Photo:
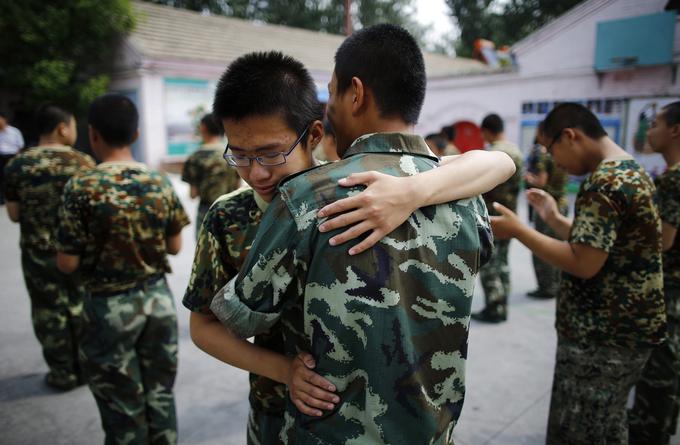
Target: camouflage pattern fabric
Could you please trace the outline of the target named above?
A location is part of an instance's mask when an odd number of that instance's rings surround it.
[[[630,415],[630,434],[631,444],[667,444],[676,431],[678,414],[680,409],[680,244],[677,237],[671,249],[665,251],[663,256],[664,290],[668,324],[668,337],[665,343],[654,349],[641,378],[636,387],[635,403]],[[657,179],[657,201],[662,221],[676,228],[680,228],[680,164],[675,164]]]
[[[198,188],[199,203],[196,222],[197,231],[196,235],[206,213],[212,203],[221,196],[236,190],[239,186],[240,178],[235,169],[231,168],[223,158],[224,146],[220,144],[207,144],[202,146],[188,157],[184,164],[182,172],[182,180]]]
[[[71,177],[81,171],[94,167],[95,163],[91,157],[70,147],[60,146],[34,147],[15,156],[5,167],[5,190],[6,200],[18,202],[21,209],[20,213],[21,249],[28,248],[38,251],[56,253],[55,246],[56,230],[59,224],[58,211],[64,187]]]
[[[666,324],[661,255],[661,225],[657,209],[653,201],[654,185],[644,170],[631,158],[604,160],[582,184],[576,199],[575,216],[569,238],[569,244],[584,244],[609,253],[603,268],[591,279],[582,279],[563,273],[561,289],[557,304],[556,327],[560,336],[585,345],[592,344],[633,348],[647,347],[658,344],[665,338]]]
[[[510,240],[495,240],[493,253],[488,263],[480,270],[479,274],[485,297],[485,310],[492,315],[507,316],[507,306],[508,296],[510,292],[510,270],[508,264],[508,260]]]
[[[532,261],[535,273],[537,284],[537,289],[543,296],[553,298],[559,294],[562,272],[561,270],[544,261],[534,254],[532,254]],[[547,223],[543,220],[537,212],[533,212],[533,221],[535,229],[540,233],[557,239],[557,236]],[[566,206],[559,209],[562,215],[567,215],[568,211]]]
[[[650,354],[650,348],[636,349],[604,346],[592,344],[586,346],[558,337],[558,342],[551,400],[546,445],[591,445],[628,444],[628,428],[626,410],[626,405],[629,392],[639,377]]]
[[[90,292],[122,292],[151,277],[171,271],[166,255],[166,238],[180,232],[183,227],[189,224],[189,220],[168,178],[138,162],[106,162],[73,178],[64,188],[63,205],[59,213],[61,221],[58,236],[59,251],[81,256],[80,269],[87,288]]]
[[[138,444],[173,444],[177,443],[175,403],[172,390],[177,368],[177,325],[174,301],[165,279],[161,278],[149,282],[137,290],[123,292],[113,296],[87,298],[85,304],[85,330],[80,353],[84,373],[98,406],[107,445]]]
[[[238,190],[217,199],[207,213],[200,230],[193,264],[188,286],[183,299],[183,305],[192,311],[204,314],[210,314],[210,304],[215,294],[232,278],[236,276],[249,252],[267,204],[251,188]],[[250,413],[247,434],[248,443],[273,445],[277,443],[280,430],[275,430],[275,425],[282,423],[286,400],[286,389],[285,385],[255,374],[250,374]],[[255,336],[254,343],[261,347],[284,354],[283,336],[278,323],[267,332]]]
[[[462,408],[465,392],[465,367],[470,310],[475,278],[480,266],[487,260],[493,243],[484,202],[478,197],[418,210],[405,223],[371,249],[353,257],[347,254],[348,246],[331,247],[327,242],[335,233],[318,233],[317,211],[326,204],[355,193],[364,187],[342,188],[336,182],[354,172],[373,170],[399,176],[411,175],[437,167],[422,137],[400,134],[374,134],[357,139],[342,160],[294,175],[281,182],[278,194],[265,213],[251,251],[239,275],[218,293],[211,307],[221,321],[243,338],[262,332],[281,320],[284,333],[296,325],[286,314],[287,309],[303,299],[301,319],[305,336],[301,346],[286,339],[289,356],[299,348],[310,351],[317,363],[315,371],[336,384],[341,401],[334,410],[319,418],[304,417],[288,400],[282,440],[286,443],[307,444],[380,444],[397,443],[420,444],[448,444]]]
[[[568,208],[567,193],[568,172],[555,163],[554,159],[548,152],[539,154],[535,167],[536,175],[546,171],[548,178],[548,183],[542,188],[555,199],[558,205],[558,208]]]
[[[41,345],[44,358],[49,368],[48,381],[53,385],[66,389],[77,386],[82,380],[78,356],[78,347],[82,326],[82,307],[84,296],[84,289],[76,284],[75,278],[63,274],[56,268],[56,258],[54,254],[25,248],[22,252],[22,265],[26,287],[31,298],[31,315],[35,335]]]
[[[500,151],[509,155],[513,161],[516,167],[516,171],[511,178],[483,195],[483,197],[490,215],[499,215],[492,207],[492,202],[497,202],[516,212],[518,195],[521,187],[523,170],[523,157],[521,152],[516,145],[508,141],[497,141],[490,145],[489,151]]]

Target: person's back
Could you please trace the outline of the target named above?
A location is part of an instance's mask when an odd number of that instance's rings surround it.
[[[273,256],[250,257],[243,270],[255,269],[254,273],[243,277],[241,293],[252,300],[254,312],[270,312],[282,300],[262,298],[261,294],[279,290],[276,278],[263,287],[259,272],[270,270],[291,280],[293,292],[282,301],[296,301],[300,287],[304,290],[304,330],[310,344],[294,346],[308,348],[317,361],[315,371],[335,383],[341,400],[337,409],[321,418],[298,416],[295,428],[286,432],[296,444],[335,437],[339,443],[348,443],[359,438],[365,443],[446,443],[461,411],[465,393],[465,361],[467,350],[467,329],[476,272],[492,246],[485,206],[479,197],[419,210],[404,224],[370,250],[355,256],[348,256],[344,248],[328,245],[332,233],[319,234],[316,212],[329,202],[349,196],[354,191],[337,186],[337,179],[367,169],[403,176],[435,168],[436,164],[423,140],[415,135],[396,134],[373,134],[354,144],[339,161],[292,176],[280,185],[280,197],[274,200],[263,220],[256,244],[257,251],[276,252]]]

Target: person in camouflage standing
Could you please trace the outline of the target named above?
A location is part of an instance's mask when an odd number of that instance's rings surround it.
[[[177,327],[174,301],[164,276],[170,269],[166,254],[175,254],[181,249],[181,229],[190,222],[168,179],[133,159],[130,146],[138,137],[138,113],[133,103],[123,95],[109,94],[95,99],[89,109],[89,133],[91,145],[101,164],[72,178],[65,186],[57,238],[58,266],[65,274],[79,270],[87,291],[84,307],[85,324],[80,353],[84,374],[98,406],[107,444],[174,444],[177,440],[173,387],[177,366]]]
[[[430,172],[438,165],[421,137],[412,134],[425,94],[425,72],[422,54],[411,34],[396,25],[378,25],[355,32],[337,50],[335,68],[329,88],[328,116],[336,132],[340,160],[283,179],[261,222],[251,250],[237,278],[229,282],[214,299],[211,308],[236,336],[244,338],[266,331],[280,321],[286,325],[289,309],[301,304],[301,345],[285,340],[288,356],[300,349],[310,351],[316,372],[331,382],[340,399],[328,413],[300,414],[292,403],[287,403],[283,438],[290,443],[378,444],[397,443],[451,444],[452,431],[461,412],[465,391],[464,373],[472,292],[477,271],[487,258],[492,245],[485,205],[480,197],[425,207],[370,249],[353,256],[330,240],[335,231],[325,231],[319,212],[327,203],[357,193],[358,187],[342,188],[337,181],[353,173],[374,170],[401,177]],[[230,143],[243,147],[232,135],[241,123],[229,118],[223,120]],[[291,399],[298,396],[296,388],[291,386]],[[430,190],[418,190],[426,196]]]
[[[568,205],[566,191],[568,176],[567,172],[555,163],[553,158],[540,142],[543,142],[540,133],[543,124],[538,125],[535,146],[536,155],[531,169],[528,168],[525,177],[526,183],[532,187],[544,190],[556,200],[561,215],[568,215]],[[537,284],[537,289],[527,293],[530,298],[547,299],[555,298],[559,291],[561,276],[561,271],[542,260],[534,254],[532,258]],[[557,236],[547,223],[543,221],[538,213],[531,211],[530,218],[538,232],[554,238]]]
[[[668,338],[665,343],[655,348],[636,387],[634,405],[629,414],[630,424],[630,444],[635,445],[664,445],[670,443],[670,436],[676,433],[679,407],[680,377],[680,243],[676,232],[680,226],[680,102],[675,102],[666,106],[656,116],[647,133],[648,140],[654,152],[661,153],[666,161],[668,170],[656,179],[657,191],[657,200],[662,222],[663,248],[664,290],[668,328]]]
[[[278,184],[285,176],[313,167],[315,163],[311,153],[323,135],[321,124],[323,109],[317,99],[315,84],[307,71],[298,61],[277,52],[247,54],[232,63],[219,81],[214,100],[215,113],[226,123],[230,143],[224,157],[251,187],[221,197],[210,208],[201,228],[191,276],[183,303],[190,311],[190,329],[193,340],[199,348],[225,362],[251,371],[250,412],[247,431],[247,444],[280,444],[279,434],[282,428],[286,401],[285,383],[295,387],[296,371],[303,374],[297,381],[303,386],[309,381],[320,382],[318,386],[326,390],[329,383],[299,364],[310,362],[309,354],[300,354],[296,360],[284,356],[284,332],[289,342],[298,333],[289,327],[295,324],[297,319],[288,319],[285,324],[276,324],[266,333],[255,336],[254,345],[235,337],[218,322],[209,307],[214,295],[238,273],[249,251],[265,210],[278,191],[271,184]],[[485,159],[469,155],[458,159],[452,170],[448,165],[441,168],[447,183],[440,188],[457,193],[475,192],[468,187],[472,178],[484,180],[474,185],[484,192],[507,178],[513,171],[506,172],[513,164],[509,158],[485,153]],[[302,413],[313,415],[317,408],[326,408],[329,402],[337,401],[337,395],[328,394],[328,400],[318,399],[310,393],[304,404],[299,398],[293,401]],[[264,96],[258,93],[265,86],[275,93]],[[375,200],[382,203],[383,195],[376,192]],[[438,184],[431,180],[428,185],[436,190]],[[472,157],[472,163],[460,164]],[[389,213],[395,213],[395,206],[391,206]]]
[[[493,323],[504,322],[507,318],[507,311],[508,297],[511,291],[508,259],[510,240],[494,240],[494,252],[489,262],[480,272],[480,277],[485,296],[485,307],[479,312],[472,314],[472,318],[479,321]],[[504,122],[496,113],[485,116],[481,124],[482,134],[491,151],[500,151],[509,155],[515,163],[516,169],[515,173],[509,180],[483,195],[489,212],[493,215],[497,214],[490,205],[494,202],[499,202],[516,212],[517,198],[520,190],[523,164],[522,154],[518,147],[513,143],[506,140],[504,136]]]
[[[236,172],[227,165],[222,157],[222,153],[224,149],[221,139],[223,132],[219,124],[213,118],[212,114],[206,114],[201,120],[199,126],[199,132],[203,143],[199,149],[190,155],[184,164],[182,172],[182,180],[190,185],[190,194],[191,198],[199,197],[199,202],[196,220],[196,237],[198,240],[198,232],[206,213],[212,204],[218,197],[235,190],[239,187],[239,177]]]
[[[499,204],[494,205],[502,216],[492,218],[493,233],[499,238],[515,237],[539,257],[563,271],[561,287],[557,300],[556,324],[558,341],[546,444],[628,444],[627,400],[630,390],[638,380],[653,347],[665,340],[666,320],[662,284],[661,226],[657,209],[653,202],[654,185],[642,167],[625,151],[609,138],[595,115],[580,104],[562,103],[550,112],[544,122],[544,139],[550,141],[546,148],[558,164],[574,175],[588,174],[577,195],[573,222],[561,215],[553,198],[543,190],[531,190],[526,193],[535,209],[563,241],[541,234],[522,223],[515,213]]]
[[[56,266],[55,230],[58,225],[58,210],[63,188],[67,181],[81,170],[93,167],[95,163],[91,157],[72,148],[77,138],[76,122],[72,114],[54,105],[46,105],[37,110],[35,123],[40,136],[39,145],[16,155],[5,168],[5,193],[7,201],[7,210],[12,221],[20,223],[23,277],[31,300],[31,315],[35,334],[41,345],[44,358],[49,368],[45,381],[49,386],[64,390],[73,388],[82,383],[80,367],[78,363],[78,346],[81,324],[81,316],[84,291],[77,281],[61,273]]]

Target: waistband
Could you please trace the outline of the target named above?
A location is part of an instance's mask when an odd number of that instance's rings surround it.
[[[165,273],[159,273],[150,276],[137,284],[133,284],[131,287],[119,290],[104,291],[96,292],[91,292],[89,293],[92,298],[104,298],[122,294],[130,292],[143,291],[147,291],[149,287],[150,287],[156,284],[160,281],[165,279]]]

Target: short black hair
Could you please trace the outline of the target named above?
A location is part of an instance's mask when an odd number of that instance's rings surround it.
[[[230,64],[218,82],[213,103],[213,115],[219,120],[227,119],[240,120],[248,117],[280,114],[289,127],[300,135],[311,122],[323,119],[323,106],[318,99],[316,87],[311,76],[303,64],[291,57],[276,51],[268,52],[253,52],[240,57]]]
[[[442,126],[441,132],[449,141],[453,141],[455,138],[456,134],[456,130],[454,126],[452,125],[447,125],[443,127]]]
[[[552,140],[566,128],[575,128],[580,130],[588,137],[596,140],[608,135],[597,117],[587,108],[581,104],[567,102],[559,104],[548,114],[543,122],[543,135],[548,140]]]
[[[441,133],[432,133],[427,135],[424,139],[427,140],[432,140],[434,144],[439,150],[443,151],[447,148],[448,142],[445,135]]]
[[[484,129],[495,135],[502,133],[504,130],[504,122],[498,114],[493,113],[484,117],[481,124],[481,129]]]
[[[73,118],[73,114],[53,104],[46,103],[39,106],[35,113],[35,129],[39,136],[47,135],[53,132],[56,127],[60,124],[63,123],[68,125]]]
[[[200,122],[206,129],[211,135],[217,136],[221,136],[224,131],[222,125],[214,117],[213,113],[208,113],[201,118]]]
[[[7,113],[1,110],[0,111],[0,118],[8,119],[7,118]]]
[[[675,124],[680,124],[680,101],[676,101],[667,105],[662,108],[663,113],[662,115],[664,120],[668,126],[677,125]]]
[[[135,104],[127,97],[121,94],[113,93],[100,96],[94,100],[90,106],[88,115],[89,125],[96,130],[97,130],[105,142],[113,147],[119,147],[130,145],[134,140],[138,127],[139,115]]]
[[[399,26],[388,24],[379,24],[359,30],[345,40],[335,54],[335,74],[337,82],[337,93],[342,94],[350,87],[352,78],[357,77],[373,93],[379,111],[383,117],[399,117],[405,122],[411,124],[417,123],[424,100],[426,88],[426,75],[423,55],[416,41],[410,33]]]

